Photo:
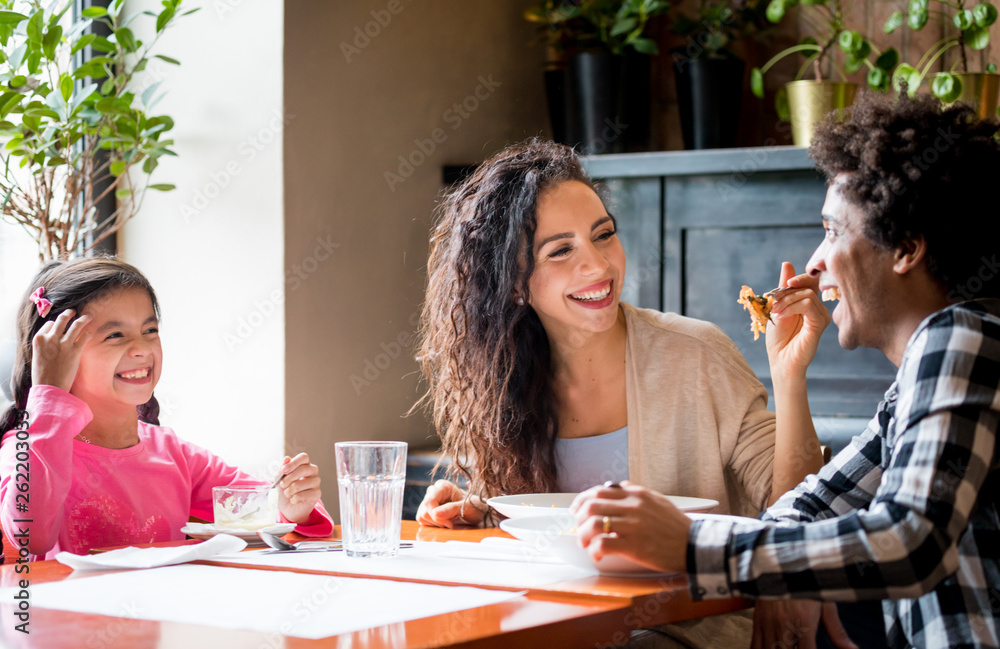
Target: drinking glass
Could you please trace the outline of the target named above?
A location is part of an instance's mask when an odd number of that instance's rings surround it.
[[[406,442],[340,442],[335,445],[344,553],[352,557],[388,558],[397,555],[399,548],[407,447]]]
[[[212,488],[213,500],[214,524],[217,528],[238,529],[253,531],[276,524],[277,519],[278,505],[278,490],[266,485],[231,485]]]

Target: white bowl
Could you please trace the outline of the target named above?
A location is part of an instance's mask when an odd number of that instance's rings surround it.
[[[570,505],[578,494],[572,493],[550,493],[546,494],[527,494],[502,496],[489,499],[487,503],[499,513],[507,518],[559,514],[568,514]],[[689,512],[706,512],[718,505],[718,501],[700,498],[675,496],[667,496],[673,505],[682,511]]]
[[[618,555],[609,555],[594,563],[588,552],[579,546],[574,517],[567,513],[550,514],[507,519],[500,522],[501,529],[527,544],[531,553],[558,558],[567,563],[589,571],[596,570],[604,576],[646,577],[660,576],[668,573],[657,572]],[[708,519],[739,521],[754,520],[734,516],[698,513],[688,513],[693,520]]]
[[[570,505],[578,494],[574,493],[545,493],[501,496],[488,499],[487,503],[502,515],[511,518],[517,518],[527,516],[549,515],[556,514],[568,514]]]

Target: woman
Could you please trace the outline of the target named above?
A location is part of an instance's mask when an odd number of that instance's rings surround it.
[[[431,242],[427,296],[422,315],[419,359],[430,386],[425,399],[450,460],[448,478],[465,477],[468,493],[443,480],[430,488],[417,514],[421,524],[441,526],[481,522],[487,514],[484,499],[501,494],[579,491],[607,480],[629,480],[663,493],[716,499],[720,504],[714,512],[755,515],[821,465],[819,446],[812,428],[776,430],[774,415],[766,410],[767,393],[731,341],[712,324],[619,303],[626,262],[615,224],[571,148],[533,139],[507,149],[487,161],[445,199]]]

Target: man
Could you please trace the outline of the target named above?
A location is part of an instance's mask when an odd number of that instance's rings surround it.
[[[1000,232],[996,196],[1000,167],[1000,130],[995,119],[980,122],[966,105],[943,108],[932,97],[898,98],[870,94],[860,98],[845,122],[828,121],[816,134],[810,153],[830,182],[822,217],[826,236],[800,277],[784,265],[781,292],[767,332],[778,425],[809,426],[805,373],[826,322],[817,291],[840,292],[840,301],[832,314],[841,346],[879,348],[900,369],[866,430],[824,468],[777,501],[758,521],[691,520],[676,510],[663,496],[634,485],[590,490],[574,503],[582,544],[596,557],[618,552],[655,569],[687,572],[694,599],[740,596],[786,601],[757,603],[754,646],[812,646],[820,617],[837,646],[851,646],[838,624],[835,605],[820,602],[882,601],[883,624],[868,642],[875,647],[1000,647],[1000,460],[996,440],[1000,419]]]

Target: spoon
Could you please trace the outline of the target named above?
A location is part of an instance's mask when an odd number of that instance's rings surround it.
[[[342,541],[305,541],[295,544],[289,543],[279,536],[260,528],[257,532],[258,536],[270,547],[277,552],[283,552],[294,551],[303,552],[326,551],[339,551],[343,549],[342,545]],[[407,542],[400,542],[400,548],[411,548],[414,544]]]

